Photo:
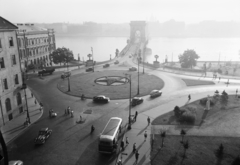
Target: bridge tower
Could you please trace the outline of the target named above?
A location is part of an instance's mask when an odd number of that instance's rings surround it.
[[[130,42],[133,43],[145,42],[146,40],[146,22],[144,21],[131,21],[130,24],[130,29],[131,27],[130,34]]]

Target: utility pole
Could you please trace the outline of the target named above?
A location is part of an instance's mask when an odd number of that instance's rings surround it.
[[[93,73],[94,71],[94,59],[93,52],[93,48],[91,47],[92,54],[93,66]]]
[[[125,76],[129,76],[129,78],[125,77],[126,78],[127,78],[130,84],[129,98],[129,116],[128,129],[131,129],[131,74],[125,74]]]

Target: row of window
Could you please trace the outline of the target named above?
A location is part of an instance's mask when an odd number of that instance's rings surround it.
[[[5,68],[5,66],[4,57],[0,57],[0,70],[4,68]],[[11,55],[11,62],[12,66],[17,64],[16,56],[15,55]]]
[[[29,49],[29,56],[35,56],[36,55],[45,53],[49,51],[49,47],[39,47],[41,48]],[[27,55],[25,49],[21,50],[20,48],[19,53],[20,59],[27,58]]]
[[[9,88],[7,78],[3,78],[5,79],[2,79],[2,86],[4,90],[10,89]],[[15,85],[18,85],[19,83],[19,78],[17,73],[16,75],[15,73],[14,78],[13,80]]]

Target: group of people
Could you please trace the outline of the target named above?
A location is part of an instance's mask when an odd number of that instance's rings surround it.
[[[69,105],[67,109],[65,109],[65,115],[69,115],[70,114],[72,118],[73,116],[73,109],[72,111]]]

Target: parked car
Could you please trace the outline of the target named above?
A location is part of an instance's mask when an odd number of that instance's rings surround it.
[[[160,90],[152,90],[150,94],[151,99],[152,98],[157,97],[162,95],[162,91]]]
[[[53,69],[44,69],[40,71],[38,71],[38,75],[40,76],[41,74],[43,76],[45,74],[51,74],[55,71],[54,67]]]
[[[86,72],[93,72],[95,70],[92,68],[88,68],[87,67]]]
[[[23,162],[20,160],[16,160],[12,161],[9,161],[8,165],[23,165]]]
[[[129,68],[129,71],[137,71],[137,68],[136,67],[133,67]]]
[[[42,128],[39,132],[38,136],[35,140],[35,144],[44,144],[51,134],[52,132],[53,131],[47,128]]]
[[[105,64],[104,63],[103,68],[106,68],[110,66],[110,64]]]
[[[110,102],[110,98],[108,97],[103,96],[105,95],[97,95],[99,96],[94,96],[93,98],[93,102],[100,103],[106,103]]]
[[[119,64],[119,61],[117,60],[113,63],[115,64]]]
[[[63,72],[61,76],[62,79],[66,78],[71,76],[71,72],[69,71],[65,72]]]
[[[139,105],[139,104],[143,103],[143,98],[139,97],[133,97],[131,104],[133,106]]]

